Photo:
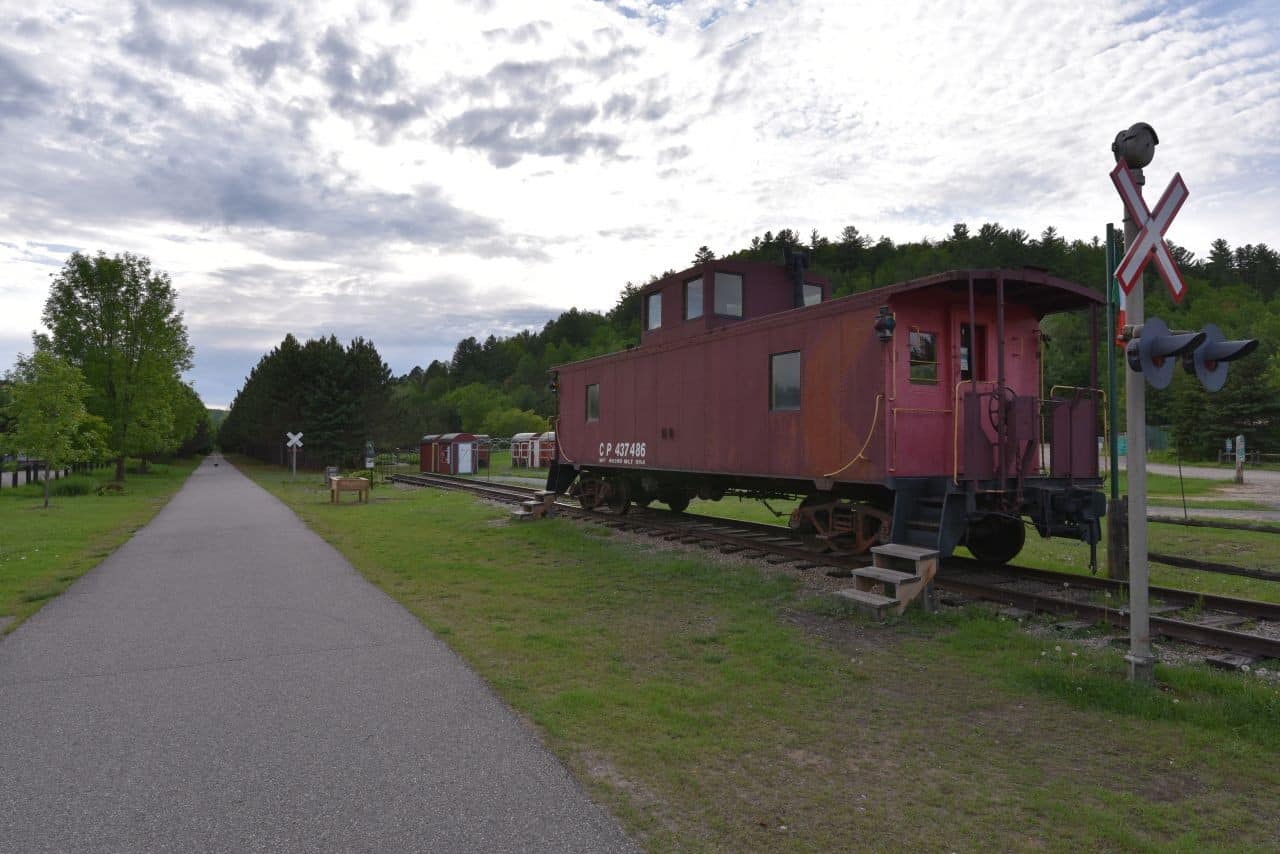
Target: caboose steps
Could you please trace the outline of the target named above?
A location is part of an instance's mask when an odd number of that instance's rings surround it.
[[[873,583],[880,583],[889,586],[895,586],[902,583],[912,583],[920,580],[919,575],[871,566],[858,569],[852,571],[852,577],[860,579],[865,579]]]
[[[524,500],[521,504],[521,509],[512,513],[513,519],[520,521],[531,521],[552,515],[557,493],[545,490],[534,493],[536,498]]]
[[[928,594],[930,584],[936,573],[939,553],[934,549],[892,543],[871,548],[874,565],[852,570],[854,588],[838,591],[838,595],[853,601],[877,618],[882,617],[885,610],[891,607],[899,614],[903,613],[910,602],[924,594],[921,605],[927,610],[933,610]],[[874,601],[865,596],[877,597]]]
[[[904,560],[914,562],[932,559],[936,562],[939,552],[935,549],[916,547],[893,543],[873,547],[871,550],[874,555],[891,560]]]
[[[835,591],[834,595],[850,602],[862,612],[878,620],[883,619],[888,608],[899,608],[899,600],[871,592],[850,588]]]

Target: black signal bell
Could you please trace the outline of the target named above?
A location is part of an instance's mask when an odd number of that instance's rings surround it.
[[[1247,355],[1257,348],[1258,339],[1228,340],[1215,324],[1206,324],[1203,329],[1204,339],[1202,344],[1191,351],[1182,353],[1183,366],[1185,370],[1196,375],[1207,390],[1213,392],[1219,391],[1225,384],[1228,372],[1228,363]]]

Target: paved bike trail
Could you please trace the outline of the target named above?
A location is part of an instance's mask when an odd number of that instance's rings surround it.
[[[291,511],[228,464],[207,460],[156,518],[109,558],[0,643],[0,851],[379,851],[605,851],[633,849],[614,820],[588,798],[538,740],[465,664],[399,605],[361,578],[344,558],[304,526]]]

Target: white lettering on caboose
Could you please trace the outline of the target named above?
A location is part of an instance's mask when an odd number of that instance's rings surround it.
[[[645,465],[646,449],[646,442],[623,441],[618,443],[608,442],[600,442],[598,449],[598,462],[615,465]]]

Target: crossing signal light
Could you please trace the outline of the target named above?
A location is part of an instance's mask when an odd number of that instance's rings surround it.
[[[1142,325],[1139,337],[1131,339],[1127,347],[1126,355],[1131,369],[1142,373],[1147,382],[1157,389],[1167,388],[1171,381],[1176,357],[1193,350],[1201,345],[1207,336],[1205,332],[1171,332],[1163,320],[1157,317],[1150,317]]]
[[[1196,375],[1207,390],[1214,392],[1219,391],[1225,383],[1228,372],[1228,363],[1251,353],[1258,345],[1258,339],[1226,340],[1224,335],[1215,324],[1206,324],[1202,331],[1205,336],[1203,343],[1194,350],[1182,354],[1184,369]]]

